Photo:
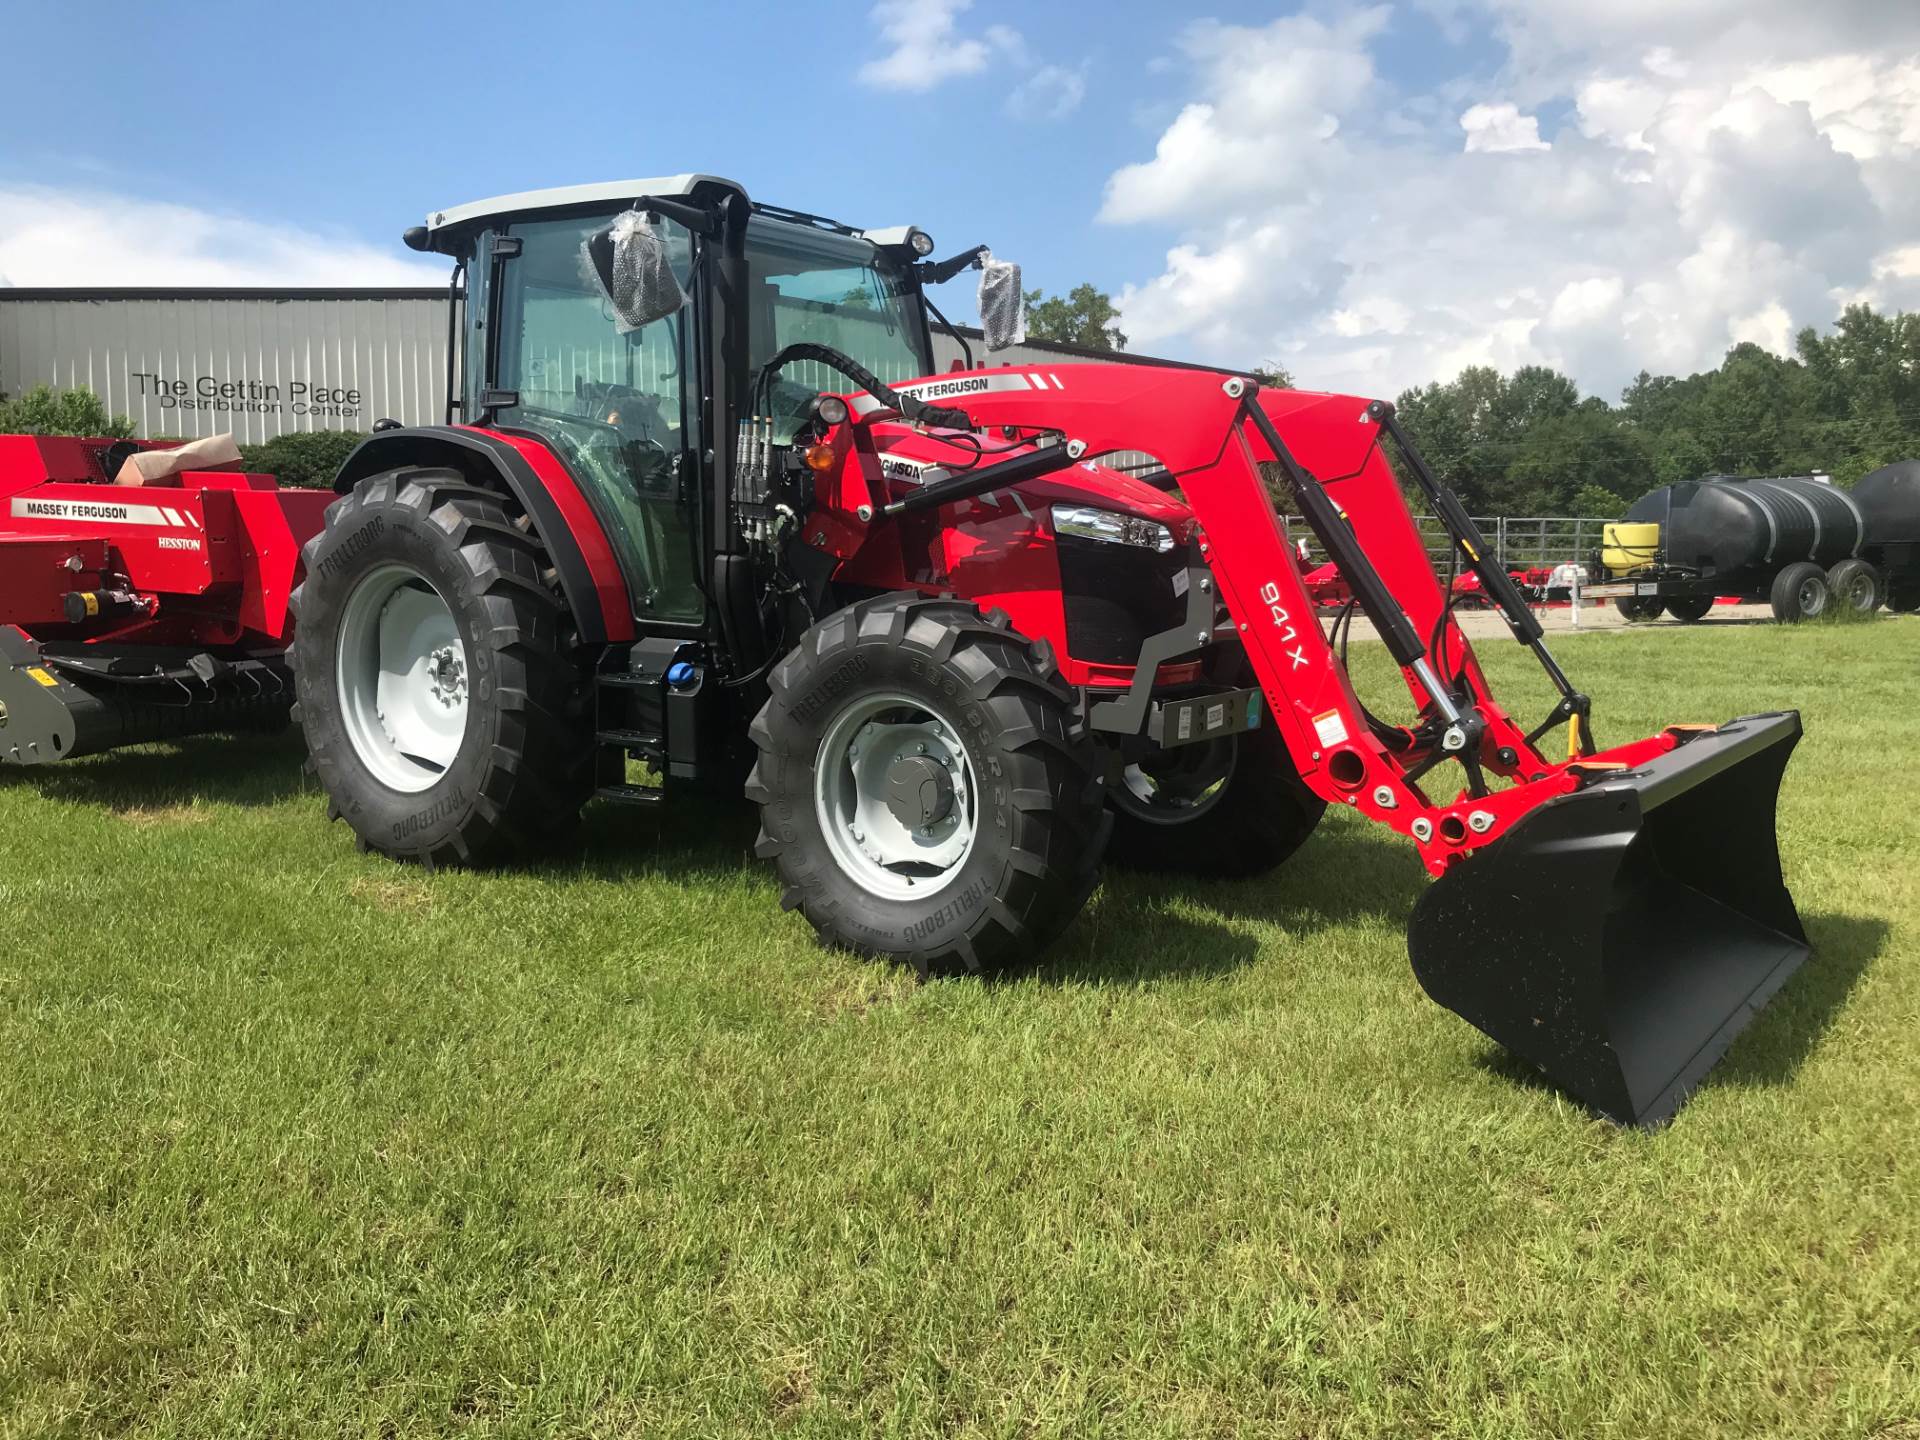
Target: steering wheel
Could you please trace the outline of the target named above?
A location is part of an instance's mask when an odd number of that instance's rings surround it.
[[[576,375],[575,382],[576,403],[602,434],[609,430],[619,437],[614,447],[620,451],[640,493],[668,493],[673,484],[673,456],[654,431],[667,429],[660,411],[661,399],[629,386],[611,382],[589,382]]]

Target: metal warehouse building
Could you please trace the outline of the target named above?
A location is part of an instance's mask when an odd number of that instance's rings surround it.
[[[445,288],[340,290],[33,289],[0,289],[0,394],[16,394],[37,384],[91,388],[114,412],[129,416],[139,437],[193,437],[229,432],[245,444],[300,430],[366,431],[380,417],[411,424],[438,423],[444,418],[448,355],[448,296]],[[987,355],[980,332],[961,327],[976,360],[998,365],[1039,365],[1091,360],[1178,365],[1182,363],[1039,341]],[[961,348],[949,334],[934,330],[934,354],[941,371],[961,361]]]
[[[14,394],[38,384],[90,387],[114,411],[133,419],[136,435],[193,437],[230,431],[242,442],[258,442],[291,430],[364,430],[384,415],[409,423],[431,423],[443,416],[447,377],[447,291],[442,289],[314,290],[0,289],[0,393]]]

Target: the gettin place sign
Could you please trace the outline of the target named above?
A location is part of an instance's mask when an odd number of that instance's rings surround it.
[[[184,410],[230,414],[290,415],[350,419],[359,419],[365,405],[359,388],[329,385],[309,379],[296,379],[283,382],[224,377],[212,374],[170,378],[154,372],[129,371],[129,384],[135,397],[152,400],[161,410]]]

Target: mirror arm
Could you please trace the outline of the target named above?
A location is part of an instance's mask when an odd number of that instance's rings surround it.
[[[914,265],[914,270],[922,285],[934,285],[945,283],[966,268],[979,266],[980,257],[987,253],[988,246],[979,245],[940,262],[919,262]]]
[[[690,204],[677,200],[643,195],[634,201],[632,208],[653,212],[678,223],[693,233],[709,238],[719,234],[720,219],[712,207]]]

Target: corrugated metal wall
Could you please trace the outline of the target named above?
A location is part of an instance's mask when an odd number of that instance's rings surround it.
[[[17,393],[36,384],[89,387],[134,423],[137,435],[194,437],[225,432],[254,443],[291,430],[368,430],[375,419],[392,418],[406,424],[438,423],[445,414],[447,301],[436,291],[244,293],[0,291],[0,392]],[[976,363],[1025,366],[1100,361],[1179,364],[1131,354],[1096,354],[1036,342],[989,354],[977,330],[966,332]],[[960,346],[938,328],[933,335],[936,370],[944,373],[962,358]],[[1128,451],[1108,463],[1142,472],[1158,467],[1150,455]],[[836,381],[824,368],[794,366],[793,379],[826,387]],[[571,391],[573,372],[552,376],[552,385]],[[358,396],[352,405],[336,394],[344,389]]]
[[[60,296],[36,291],[0,292],[0,391],[15,394],[34,385],[87,386],[135,424],[137,435],[193,437],[228,432],[247,443],[298,430],[365,430],[385,416],[409,423],[436,423],[444,416],[447,301],[444,294],[417,291],[320,296],[154,294]]]

